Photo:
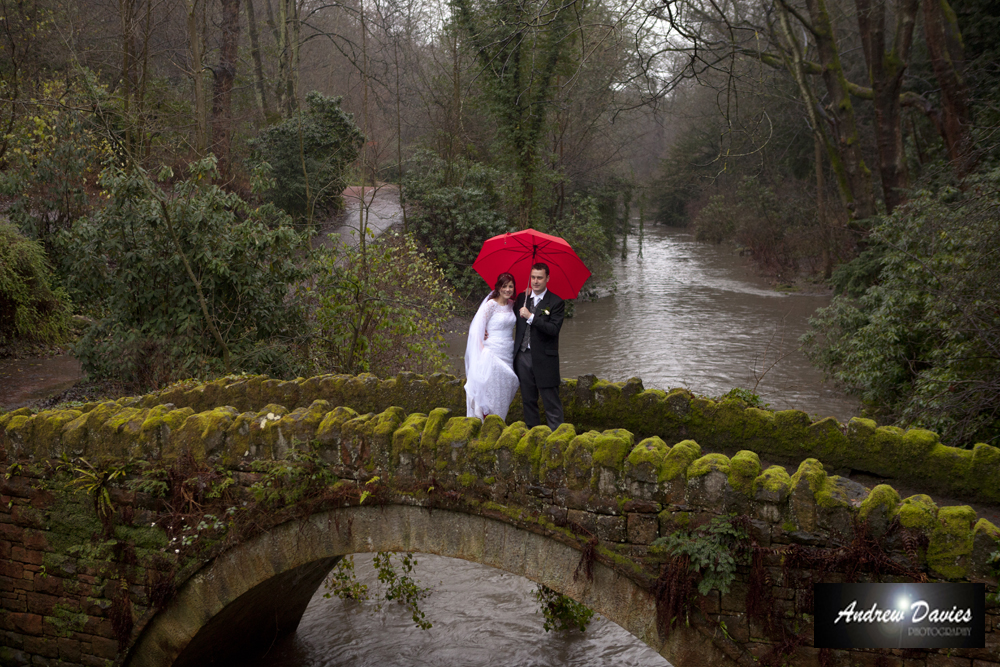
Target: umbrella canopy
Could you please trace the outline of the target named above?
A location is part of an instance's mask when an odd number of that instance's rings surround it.
[[[473,267],[491,288],[501,273],[508,272],[514,276],[519,290],[526,290],[532,264],[541,262],[548,265],[550,273],[548,289],[563,299],[575,299],[591,273],[564,239],[539,232],[532,229],[499,235],[485,241]]]

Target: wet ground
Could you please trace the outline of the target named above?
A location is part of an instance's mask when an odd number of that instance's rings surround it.
[[[16,359],[0,359],[0,410],[9,410],[26,405],[33,404],[46,398],[67,391],[83,378],[80,361],[66,354],[44,358]]]

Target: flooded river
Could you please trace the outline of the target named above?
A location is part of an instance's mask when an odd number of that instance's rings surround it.
[[[534,583],[486,566],[448,558],[419,554],[413,574],[420,584],[433,589],[420,606],[433,625],[428,631],[416,628],[407,609],[392,602],[376,613],[373,602],[358,603],[324,598],[322,587],[310,603],[296,633],[276,642],[264,657],[249,667],[599,667],[610,666],[663,667],[670,664],[619,626],[596,615],[586,632],[544,632],[542,615],[533,596]],[[373,590],[377,582],[370,554],[354,556],[358,578]]]
[[[561,376],[572,378],[591,373],[603,379],[619,381],[641,376],[645,387],[665,389],[684,387],[703,395],[718,396],[735,387],[753,390],[775,409],[799,409],[818,416],[834,416],[844,422],[857,414],[858,403],[822,380],[822,375],[799,350],[798,338],[808,330],[807,317],[831,300],[826,294],[779,293],[752,272],[746,260],[727,247],[695,242],[691,234],[656,226],[646,232],[642,259],[637,257],[637,244],[633,241],[628,260],[615,263],[615,295],[577,304],[575,316],[565,321],[560,336]]]
[[[776,409],[794,408],[847,420],[856,413],[856,402],[822,382],[821,376],[798,350],[798,337],[807,330],[807,316],[830,301],[826,295],[779,294],[752,273],[744,260],[724,247],[701,244],[684,232],[654,228],[646,234],[642,260],[636,257],[635,243],[627,261],[615,265],[615,295],[576,305],[576,316],[563,324],[560,348],[562,376],[571,378],[590,373],[613,381],[640,375],[647,388],[687,387],[700,394],[719,395],[735,387],[754,389]],[[360,604],[314,596],[297,633],[276,644],[255,667],[339,667],[348,665],[453,667],[493,665],[507,667],[562,665],[593,667],[608,665],[663,666],[668,662],[612,622],[597,616],[586,633],[544,633],[532,582],[485,566],[421,554],[414,572],[421,583],[434,589],[422,606],[434,627],[426,631],[416,628],[404,608],[392,605],[373,615],[373,603]],[[357,556],[359,578],[373,588],[376,579],[369,556]],[[452,344],[452,357],[464,354],[465,338]]]

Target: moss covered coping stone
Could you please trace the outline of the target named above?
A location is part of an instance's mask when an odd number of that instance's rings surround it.
[[[796,465],[806,458],[817,458],[830,468],[849,468],[921,485],[930,490],[987,502],[1000,502],[1000,449],[981,443],[969,450],[944,446],[932,431],[879,427],[868,419],[854,418],[844,427],[830,417],[813,422],[799,410],[772,412],[751,407],[734,398],[717,401],[696,396],[681,388],[668,391],[643,388],[640,378],[615,383],[584,375],[581,379],[564,381],[562,390],[567,419],[578,431],[620,429],[633,433],[634,442],[657,436],[667,443],[690,439],[711,451],[733,453],[742,450]],[[286,405],[291,412],[319,400],[351,408],[360,413],[379,412],[394,404],[406,412],[430,414],[436,408],[447,408],[457,415],[464,411],[462,380],[442,373],[425,377],[403,372],[394,378],[381,379],[369,374],[354,376],[332,374],[291,381],[274,380],[265,376],[229,376],[206,383],[187,381],[142,397],[120,399],[110,409],[105,403],[80,406],[80,413],[126,407],[151,408],[167,403],[201,412],[228,404],[242,413],[257,411],[269,403]],[[30,411],[0,414],[0,436],[22,427]],[[621,448],[601,448],[599,459],[615,465],[622,456]],[[68,436],[70,446],[77,446],[80,436]],[[88,420],[79,425],[87,429]]]

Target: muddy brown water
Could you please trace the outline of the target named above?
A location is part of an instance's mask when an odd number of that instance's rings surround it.
[[[585,632],[544,632],[542,615],[533,596],[535,585],[526,579],[490,567],[451,558],[418,554],[413,577],[432,591],[419,605],[433,625],[428,631],[416,628],[406,608],[390,602],[377,612],[375,602],[358,603],[324,598],[322,588],[312,599],[295,634],[276,641],[265,656],[248,667],[336,667],[347,666],[380,667],[584,667],[609,666],[660,667],[671,664],[619,626],[597,615]],[[370,554],[355,555],[355,565],[359,580],[374,591],[378,585]]]

